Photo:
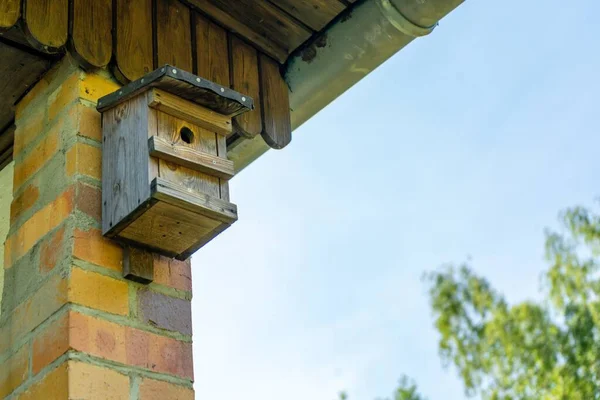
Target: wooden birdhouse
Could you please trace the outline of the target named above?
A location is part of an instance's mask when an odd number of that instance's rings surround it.
[[[103,208],[103,234],[119,241],[183,260],[227,228],[237,220],[237,207],[229,201],[228,181],[234,174],[233,162],[227,159],[226,138],[232,131],[232,117],[253,109],[253,100],[249,97],[174,67],[167,65],[98,100],[98,109],[102,114],[103,138],[102,194]]]

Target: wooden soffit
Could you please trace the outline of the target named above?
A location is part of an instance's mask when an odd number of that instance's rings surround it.
[[[344,0],[7,0],[0,0],[0,31],[5,31],[15,26],[19,26],[28,44],[37,50],[46,53],[60,53],[67,49],[86,67],[103,67],[112,62],[125,80],[133,80],[157,67],[157,60],[174,51],[179,55],[182,69],[192,66],[194,59],[194,33],[196,15],[200,14],[249,42],[257,49],[280,63],[284,63],[290,54],[324,27],[344,10],[351,1]]]

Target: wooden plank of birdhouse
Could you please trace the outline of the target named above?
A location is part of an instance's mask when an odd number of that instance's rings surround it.
[[[112,54],[112,0],[72,0],[71,5],[70,37],[71,35],[70,47],[71,53],[77,58],[81,65],[88,67],[104,67],[110,62]]]
[[[247,138],[252,138],[261,133],[262,129],[259,74],[258,65],[258,56],[257,52],[253,47],[234,35],[230,35],[231,66],[232,72],[232,88],[237,91],[251,96],[255,101],[255,107],[254,111],[245,113],[234,118],[233,124],[235,132]]]
[[[192,42],[190,12],[189,8],[177,0],[161,0],[156,3],[156,50],[158,65],[169,64],[182,69],[188,72],[193,72]]]
[[[173,144],[163,138],[156,136],[149,138],[149,155],[189,169],[201,172],[224,179],[229,179],[233,177],[234,171],[233,162],[219,157],[195,150],[186,146]]]
[[[7,30],[15,25],[19,19],[21,12],[21,0],[0,0],[0,30]]]
[[[261,80],[261,95],[263,115],[263,124],[262,137],[269,146],[275,149],[281,149],[288,145],[291,141],[291,121],[289,103],[289,91],[286,83],[280,73],[279,65],[276,61],[265,55],[261,54],[260,57],[259,67]]]
[[[102,154],[103,172],[102,176],[103,216],[102,220],[103,234],[107,234],[112,237],[127,225],[129,220],[135,219],[139,215],[133,212],[139,209],[150,197],[147,138],[148,120],[148,109],[146,96],[144,94],[104,112],[102,116],[103,134],[103,150]]]
[[[158,200],[168,203],[181,209],[190,211],[224,223],[231,224],[237,220],[237,206],[233,204],[203,193],[198,193],[184,189],[181,185],[174,184],[170,181],[158,177],[151,185],[152,197]]]
[[[24,30],[31,45],[40,51],[48,53],[55,53],[60,52],[67,42],[68,36],[68,25],[69,7],[68,0],[23,0],[23,8]]]
[[[114,61],[113,72],[122,85],[146,75],[154,69],[153,42],[152,34],[153,30],[152,9],[152,0],[116,0],[116,8],[114,12]]]
[[[173,204],[162,200],[157,202],[122,231],[118,236],[128,242],[138,243],[149,249],[171,257],[176,257],[193,246],[205,236],[210,235],[213,230],[222,224],[220,221],[206,217],[196,212],[196,210],[191,211],[178,204]]]
[[[226,138],[221,135],[217,135],[217,156],[223,159],[227,159],[227,145]],[[225,201],[230,201],[229,182],[225,179],[220,179],[220,198]],[[235,175],[235,170],[233,172]]]
[[[128,246],[124,246],[123,257],[123,274],[124,278],[143,284],[150,284],[154,279],[154,258],[152,253],[144,249]]]
[[[169,143],[181,145],[186,145],[195,150],[202,151],[213,155],[217,155],[216,144],[216,134],[165,113],[158,111],[157,115],[158,127],[158,136],[164,139]],[[218,177],[213,176],[200,172],[163,160],[159,160],[159,177],[198,193],[205,193],[218,199],[220,195],[220,182]],[[192,137],[189,144],[184,141],[185,137],[182,137],[187,128]]]
[[[149,93],[148,105],[161,111],[222,135],[229,135],[232,131],[232,125],[231,118],[228,117],[206,108],[159,89],[152,89]]]
[[[282,36],[287,33],[278,32],[274,35],[270,35],[261,24],[267,20],[261,19],[251,20],[257,16],[248,15],[244,16],[247,10],[242,1],[238,0],[233,1],[195,0],[184,0],[188,3],[197,8],[213,19],[226,27],[230,30],[244,37],[263,51],[276,59],[281,63],[285,62],[290,52],[298,46],[291,48],[292,44],[283,46],[275,39],[276,35]],[[304,39],[299,43],[301,43],[309,37],[311,33],[300,33],[299,37]],[[263,1],[256,2],[256,6],[261,7]],[[248,20],[253,23],[248,25]],[[268,5],[271,9],[275,7]],[[273,16],[265,16],[268,18]]]
[[[345,9],[345,5],[337,0],[270,0],[270,2],[276,5],[315,31],[319,31],[341,12]]]
[[[223,28],[205,18],[195,12],[194,18],[196,37],[196,41],[197,75],[226,87],[230,87],[230,71],[228,50],[227,33]]]

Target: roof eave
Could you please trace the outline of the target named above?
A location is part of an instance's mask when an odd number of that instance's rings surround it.
[[[306,46],[291,55],[286,65],[285,78],[290,90],[290,100],[292,129],[296,129],[417,37],[429,34],[441,19],[465,0],[430,0],[426,1],[406,0],[365,0],[354,7],[331,24]],[[234,161],[238,172],[250,164],[267,151],[269,148],[260,135],[251,140],[244,140],[229,148],[228,157]]]

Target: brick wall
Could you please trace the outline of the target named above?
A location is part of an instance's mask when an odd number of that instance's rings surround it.
[[[10,211],[10,230],[5,244],[4,265],[4,288],[0,318],[0,366],[0,398],[19,399],[193,399],[193,390],[190,263],[155,257],[155,282],[147,286],[122,279],[122,251],[119,246],[101,236],[101,131],[100,116],[95,109],[96,99],[118,88],[106,72],[89,74],[82,71],[67,57],[43,78],[17,106],[13,200]]]

